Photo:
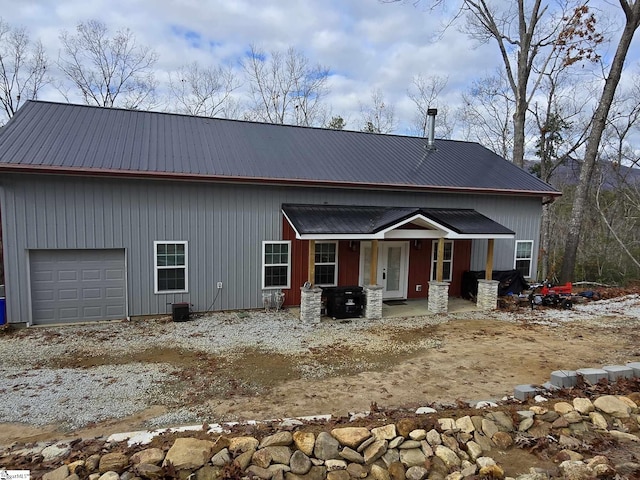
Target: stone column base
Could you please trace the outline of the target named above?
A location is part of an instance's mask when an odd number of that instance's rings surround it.
[[[320,323],[321,319],[321,305],[322,289],[318,287],[308,288],[301,287],[300,320],[305,323]]]
[[[382,286],[376,285],[367,285],[369,286],[364,286],[364,290],[366,298],[365,309],[365,318],[370,319],[382,319],[382,309],[383,297],[382,299],[383,290]]]
[[[498,290],[499,282],[494,280],[484,280],[480,279],[478,282],[477,307],[482,311],[486,311],[495,310],[497,307]]]
[[[449,282],[442,282],[432,281],[429,282],[428,301],[428,311],[432,313],[448,313],[448,300]]]

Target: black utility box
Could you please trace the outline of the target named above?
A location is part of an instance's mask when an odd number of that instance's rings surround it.
[[[180,303],[172,303],[172,318],[174,322],[181,322],[190,320],[190,304],[186,302]]]
[[[323,288],[323,295],[326,300],[326,311],[328,316],[338,319],[349,318],[356,318],[362,316],[365,302],[365,295],[361,286],[346,286],[344,287],[329,287]]]

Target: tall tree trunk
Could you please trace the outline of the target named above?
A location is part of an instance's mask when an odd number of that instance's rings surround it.
[[[579,181],[576,190],[569,223],[566,245],[561,272],[561,282],[572,281],[574,272],[581,230],[586,211],[585,209],[598,157],[600,144],[613,99],[622,74],[626,57],[635,32],[640,24],[640,0],[632,2],[625,0],[619,0],[626,17],[626,24],[618,45],[598,106],[592,120],[591,130],[587,142],[584,161],[581,169]]]

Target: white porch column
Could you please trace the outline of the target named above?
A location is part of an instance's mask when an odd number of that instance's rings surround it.
[[[322,289],[318,287],[313,287],[309,288],[301,287],[300,320],[305,323],[320,323],[321,319],[321,305]]]
[[[495,310],[497,307],[498,290],[499,282],[494,280],[485,280],[479,279],[478,283],[477,306],[480,310],[485,311]]]
[[[364,286],[364,290],[366,298],[365,309],[365,318],[370,319],[378,319],[382,318],[383,291],[383,287],[379,285],[370,285]]]
[[[448,298],[449,282],[429,281],[428,302],[428,311],[432,313],[448,313]]]

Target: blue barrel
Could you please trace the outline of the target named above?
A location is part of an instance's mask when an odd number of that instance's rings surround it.
[[[6,322],[6,302],[5,298],[0,297],[0,325],[4,325]]]

